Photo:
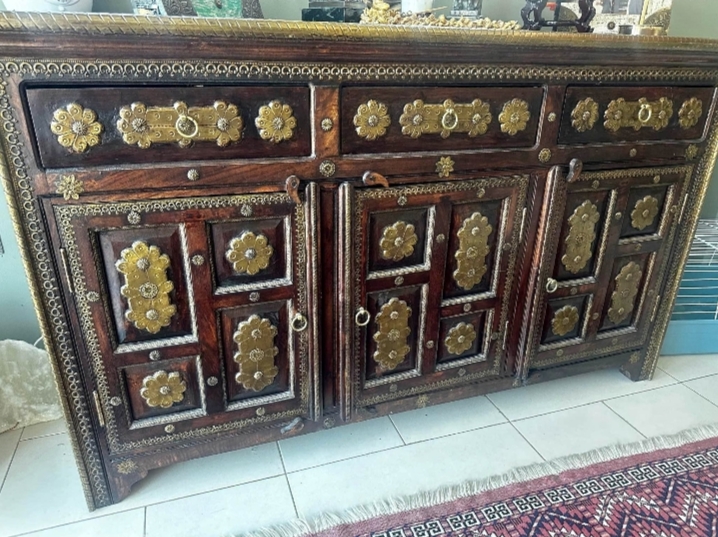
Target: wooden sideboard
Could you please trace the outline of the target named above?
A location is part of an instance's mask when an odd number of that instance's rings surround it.
[[[525,32],[511,33],[282,22],[1,13],[0,18],[0,110],[3,178],[39,317],[55,371],[80,472],[91,509],[120,501],[149,470],[187,459],[596,368],[618,367],[634,381],[652,376],[717,150],[718,43],[709,41]]]

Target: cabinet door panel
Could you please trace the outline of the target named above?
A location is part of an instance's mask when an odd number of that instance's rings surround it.
[[[533,304],[534,313],[529,329],[530,347],[522,369],[524,376],[529,368],[542,368],[604,356],[637,348],[645,344],[653,311],[660,301],[660,289],[679,219],[677,215],[686,184],[692,173],[692,166],[670,168],[655,168],[585,172],[571,185],[554,169],[552,192],[547,200],[546,213],[550,215],[538,274],[539,288]]]
[[[342,185],[341,194],[345,209],[351,212],[341,233],[351,245],[352,258],[345,258],[341,287],[348,289],[343,308],[350,344],[347,350],[347,368],[352,374],[351,398],[346,404],[362,407],[455,385],[511,374],[504,338],[510,329],[508,321],[516,291],[517,254],[521,237],[521,226],[530,176],[526,175],[382,189],[354,189],[348,184]]]

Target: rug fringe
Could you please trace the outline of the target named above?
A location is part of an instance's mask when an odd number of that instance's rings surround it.
[[[503,474],[406,496],[392,498],[349,509],[339,514],[329,513],[320,515],[310,520],[300,519],[273,527],[257,530],[243,535],[243,537],[304,537],[339,526],[361,522],[370,519],[433,506],[457,500],[514,484],[557,475],[565,472],[615,460],[621,458],[668,449],[676,448],[689,444],[718,437],[718,425],[710,425],[684,431],[675,435],[657,437],[630,444],[621,444],[598,449],[581,454],[568,456],[545,462],[518,468]]]

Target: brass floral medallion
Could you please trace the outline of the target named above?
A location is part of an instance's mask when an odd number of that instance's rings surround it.
[[[454,255],[457,262],[457,268],[453,273],[453,277],[458,286],[466,291],[470,290],[481,282],[488,269],[486,259],[489,253],[489,238],[493,230],[487,218],[479,212],[474,212],[470,217],[465,219],[457,234],[459,245]]]
[[[639,265],[634,262],[630,262],[622,268],[622,269],[615,279],[615,288],[611,298],[611,305],[608,312],[608,316],[611,322],[618,324],[624,321],[629,317],[633,310],[635,305],[635,299],[638,293],[643,273]]]
[[[121,108],[119,114],[120,118],[117,122],[117,128],[126,144],[135,145],[142,149],[150,148],[153,143],[176,143],[181,147],[186,148],[196,141],[213,141],[220,147],[226,147],[232,142],[241,141],[244,125],[238,107],[223,101],[216,101],[212,106],[200,107],[189,107],[185,102],[177,101],[170,107],[147,107],[144,103],[136,102]]]
[[[261,107],[257,118],[255,118],[255,125],[262,139],[270,141],[276,144],[289,140],[293,137],[297,122],[293,114],[292,108],[288,105],[275,100]]]
[[[627,101],[622,98],[610,102],[604,116],[604,127],[611,132],[617,132],[622,128],[631,128],[638,131],[645,127],[658,131],[667,127],[673,115],[673,102],[669,99],[663,97],[656,101],[649,101],[645,98],[641,98],[637,101]]]
[[[440,178],[448,178],[453,173],[455,164],[454,160],[450,157],[442,157],[437,161],[436,168],[436,172]]]
[[[84,186],[82,182],[78,180],[74,174],[62,175],[56,186],[56,193],[62,195],[65,200],[78,200],[80,196],[84,191]]]
[[[444,341],[445,347],[449,353],[458,356],[468,351],[472,347],[477,335],[476,331],[473,325],[469,323],[461,322],[450,329]]]
[[[600,219],[600,215],[596,206],[591,201],[587,200],[577,207],[572,215],[568,220],[570,229],[565,241],[565,253],[562,257],[562,263],[569,272],[575,274],[584,269],[592,258],[592,245],[596,238],[596,226]]]
[[[167,272],[170,265],[170,259],[166,254],[162,254],[159,248],[155,246],[150,246],[142,241],[135,241],[130,248],[124,249],[121,253],[121,257],[116,263],[117,271],[124,275],[124,284],[120,290],[121,295],[127,299],[128,308],[125,314],[126,319],[134,324],[137,329],[144,330],[152,334],[156,334],[164,327],[168,327],[178,308],[170,302],[170,294],[174,288],[173,282],[168,279]]]
[[[374,100],[369,100],[367,103],[361,104],[358,108],[353,120],[357,135],[369,141],[373,141],[385,135],[391,123],[391,119],[389,115],[387,106]]]
[[[499,116],[499,120],[502,132],[513,136],[520,132],[525,130],[530,119],[531,115],[528,102],[521,99],[514,99],[504,104],[502,111]]]
[[[240,322],[232,338],[237,345],[238,350],[234,355],[234,361],[239,365],[239,372],[235,375],[235,379],[244,389],[259,392],[273,383],[279,371],[275,364],[275,358],[279,352],[275,342],[278,331],[269,319],[262,318],[254,313],[246,321]]]
[[[256,234],[249,231],[245,231],[238,237],[233,238],[229,244],[229,248],[224,255],[227,261],[232,264],[233,270],[238,274],[242,274],[255,275],[268,267],[274,251],[266,236],[262,234]]]
[[[471,137],[475,137],[486,133],[493,118],[490,109],[490,105],[477,98],[470,103],[456,103],[450,98],[439,104],[426,104],[421,99],[405,105],[403,113],[400,118],[403,135],[418,138],[424,134],[438,134],[443,138],[447,138],[453,133],[464,133]]]
[[[100,145],[100,136],[104,129],[101,123],[97,122],[97,113],[74,102],[54,111],[50,129],[57,137],[59,144],[72,152],[79,153],[85,152],[88,148]]]
[[[697,145],[693,144],[691,144],[686,148],[685,153],[686,159],[690,161],[695,160],[699,154],[699,149]]]
[[[165,409],[169,408],[174,404],[183,401],[185,392],[187,388],[186,384],[182,379],[178,372],[169,372],[161,370],[151,375],[144,378],[142,387],[139,393],[149,407],[159,407]]]
[[[646,228],[652,225],[659,212],[658,201],[655,197],[648,195],[637,201],[634,209],[631,213],[631,223],[634,228],[641,231]]]
[[[399,261],[413,254],[414,248],[418,241],[414,225],[408,223],[403,221],[398,221],[393,224],[384,228],[382,234],[379,245],[382,258],[386,260]]]
[[[131,474],[139,469],[138,465],[132,460],[127,459],[117,463],[115,466],[119,474],[126,475]]]
[[[562,337],[573,331],[578,323],[579,319],[579,310],[574,306],[567,305],[556,311],[551,323],[552,331],[554,335]]]
[[[694,97],[684,102],[679,112],[679,123],[682,129],[687,130],[697,125],[703,113],[703,104],[701,100]]]
[[[571,115],[572,125],[577,132],[585,132],[593,128],[599,116],[599,106],[597,102],[591,98],[587,98],[577,103]]]
[[[411,309],[405,302],[395,297],[383,305],[376,317],[376,323],[379,330],[372,336],[378,347],[372,357],[384,371],[391,371],[404,361],[410,350],[407,340],[411,332],[409,325],[409,319],[411,315]]]

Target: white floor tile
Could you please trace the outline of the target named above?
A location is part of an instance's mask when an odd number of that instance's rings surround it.
[[[612,445],[629,443],[644,440],[643,436],[601,402],[514,422],[514,425],[544,458],[551,459],[584,452]]]
[[[401,438],[387,416],[375,419],[314,433],[283,440],[279,442],[285,466],[287,472],[295,471],[308,468],[403,445]]]
[[[147,514],[146,537],[220,537],[258,529],[290,521],[295,518],[295,511],[286,478],[282,476],[273,478],[148,507]]]
[[[25,427],[25,428],[22,434],[21,440],[26,440],[68,432],[64,420],[65,419],[60,419],[33,425]]]
[[[606,401],[607,405],[620,415],[643,434],[649,437],[674,434],[686,429],[705,425],[718,423],[718,407],[710,403],[683,385],[677,385]]]
[[[606,399],[654,389],[676,383],[674,379],[658,369],[653,380],[642,382],[634,382],[624,376],[616,369],[608,369],[527,386],[487,395],[491,400],[511,421],[539,415],[597,402]]]
[[[23,429],[19,429],[0,434],[0,491],[17,446]]]
[[[151,471],[147,477],[136,484],[128,497],[119,505],[126,509],[172,500],[221,488],[229,487],[280,475],[284,473],[277,445],[273,442],[254,447],[193,460]],[[118,506],[113,506],[102,511],[113,510]]]
[[[62,526],[30,534],[26,537],[144,537],[144,509],[140,508],[130,511],[107,516],[86,521]]]
[[[290,474],[289,479],[296,506],[300,516],[310,517],[326,511],[335,512],[359,505],[399,495],[407,495],[430,490],[443,486],[503,473],[513,468],[541,462],[541,458],[510,424],[502,424],[495,426],[401,447]]]
[[[0,494],[0,536],[4,537],[19,533],[28,532],[77,521],[88,518],[89,514],[78,475],[69,439],[65,433],[27,441],[19,443],[4,486]]]
[[[718,374],[718,353],[711,355],[690,355],[664,356],[659,359],[658,367],[675,378],[681,381],[685,381],[709,375]]]
[[[406,443],[413,443],[498,424],[506,422],[506,419],[486,397],[475,397],[467,399],[391,415],[391,418]]]
[[[685,385],[713,403],[718,405],[718,375],[713,375],[686,382]]]

